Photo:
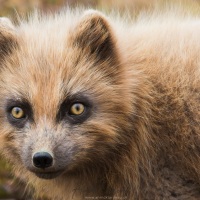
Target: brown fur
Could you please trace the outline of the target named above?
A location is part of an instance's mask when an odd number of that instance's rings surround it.
[[[199,57],[200,47],[200,24],[198,19],[174,15],[170,12],[162,16],[147,16],[131,25],[121,20],[108,18],[96,11],[87,11],[81,18],[78,13],[67,10],[68,14],[63,13],[48,17],[33,16],[28,23],[22,22],[11,35],[15,42],[1,63],[0,88],[0,137],[2,154],[14,165],[15,173],[20,173],[29,185],[33,186],[39,196],[45,196],[57,200],[102,198],[119,199],[200,199],[200,132],[199,128],[200,120],[199,94],[200,90],[200,61]],[[62,169],[62,174],[55,179],[47,180],[38,178],[35,174],[42,171],[32,166],[32,157],[35,152],[44,150],[50,152],[54,155],[55,162],[53,167],[41,172],[53,172]],[[86,119],[78,123],[69,117],[66,113],[69,103],[75,101],[87,101],[90,111]],[[10,106],[25,106],[29,117],[25,122],[18,121],[14,123],[10,121],[9,110]],[[5,36],[3,40],[0,36],[0,47],[6,50],[9,45],[10,37],[6,35],[7,29],[1,28],[1,33]]]

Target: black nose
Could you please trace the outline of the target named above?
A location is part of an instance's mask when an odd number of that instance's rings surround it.
[[[35,167],[44,169],[49,167],[52,166],[53,160],[53,158],[49,153],[45,152],[37,152],[39,153],[35,153],[33,157],[33,164]]]

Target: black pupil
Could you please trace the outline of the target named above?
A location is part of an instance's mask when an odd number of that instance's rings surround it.
[[[21,112],[21,109],[20,108],[16,108],[15,111],[17,115]]]
[[[76,104],[75,107],[76,111],[80,112],[79,111],[81,110],[81,106],[78,104]]]

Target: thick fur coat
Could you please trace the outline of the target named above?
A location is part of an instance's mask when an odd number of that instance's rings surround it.
[[[12,164],[14,172],[27,182],[29,186],[34,188],[36,196],[46,196],[51,199],[57,200],[108,199],[146,200],[161,199],[200,199],[200,18],[179,14],[169,11],[162,15],[156,12],[152,14],[142,14],[134,21],[114,16],[106,16],[98,11],[68,10],[49,16],[44,16],[37,13],[30,17],[28,21],[22,21],[16,26],[12,25],[8,19],[2,18],[0,24],[0,149],[4,157]],[[45,170],[33,166],[33,154],[39,151],[49,152],[53,158],[53,165]],[[70,115],[69,111],[74,102],[82,103],[85,107],[84,113],[79,116]],[[12,110],[16,107],[21,108],[25,114],[23,118],[17,119],[12,116]]]

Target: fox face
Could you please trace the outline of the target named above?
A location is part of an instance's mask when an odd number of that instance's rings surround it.
[[[121,99],[127,95],[121,86],[124,79],[125,79],[114,35],[106,18],[96,11],[91,12],[87,12],[76,24],[69,27],[60,27],[56,32],[54,24],[58,24],[56,17],[51,19],[52,24],[44,23],[41,18],[36,25],[27,24],[12,29],[9,33],[12,37],[6,35],[8,31],[2,31],[2,42],[6,37],[9,42],[4,43],[8,46],[10,50],[2,59],[0,81],[0,120],[1,125],[0,130],[3,154],[13,163],[29,171],[40,178],[47,179],[52,179],[67,173],[71,173],[100,166],[105,167],[110,164],[107,158],[113,159],[123,151],[123,145],[127,145],[126,140],[128,137],[121,136],[126,126],[126,133],[128,128],[127,122],[132,111],[132,102],[124,101]]]

